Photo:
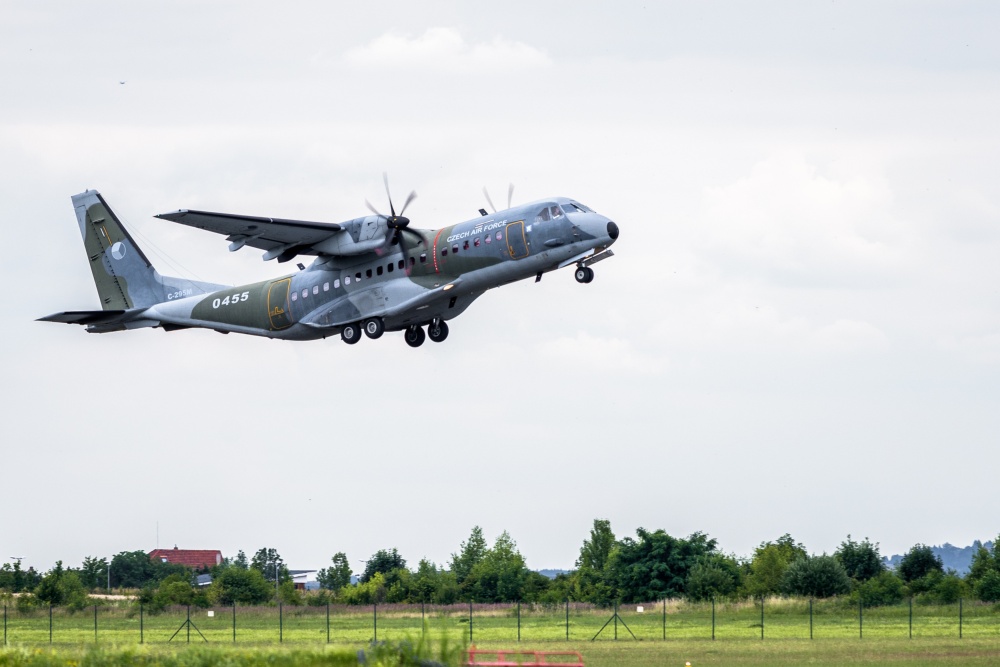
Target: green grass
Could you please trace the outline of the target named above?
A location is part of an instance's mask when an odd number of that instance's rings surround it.
[[[141,643],[158,645],[188,641],[186,608],[175,607],[158,614],[139,614],[138,607],[98,607],[96,641],[93,607],[77,612],[54,609],[51,627],[52,645],[133,645]],[[236,609],[236,645],[325,645],[328,637],[327,607],[285,607],[280,611],[273,606]],[[865,609],[859,625],[858,610],[838,601],[817,601],[812,608],[812,636],[817,640],[860,640],[879,639],[910,640],[910,611],[907,605]],[[641,614],[634,605],[619,608],[618,640],[632,640],[632,635],[645,642],[668,640],[712,640],[712,605],[667,602],[665,624],[663,604],[645,605]],[[422,614],[420,605],[380,605],[377,614],[377,639],[391,641],[419,635],[425,622],[432,634],[445,636],[459,644],[469,638],[469,606],[427,606]],[[810,640],[809,601],[774,599],[765,602],[763,634],[766,640]],[[760,602],[722,603],[715,606],[715,639],[724,642],[761,641]],[[471,636],[476,643],[518,643],[517,607],[513,605],[474,605]],[[330,643],[363,646],[376,637],[372,607],[331,606],[329,618]],[[567,637],[566,609],[521,606],[520,642],[566,643]],[[937,606],[913,606],[912,639],[959,639],[958,604]],[[224,607],[211,610],[191,608],[190,642],[196,643],[233,644],[233,609]],[[44,646],[50,643],[49,613],[46,608],[26,615],[8,608],[7,643],[16,646]],[[569,613],[569,641],[588,641],[600,632],[596,644],[614,640],[614,622],[601,629],[613,611],[572,604]],[[978,639],[1000,641],[1000,613],[997,606],[966,602],[963,606],[962,637],[966,640]]]

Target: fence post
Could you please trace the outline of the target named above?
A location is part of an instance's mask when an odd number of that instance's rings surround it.
[[[909,599],[909,638],[912,639],[913,612],[913,599],[912,595]]]
[[[761,601],[761,640],[764,641],[764,605],[765,599],[762,594]]]
[[[566,640],[569,641],[569,600],[568,597],[566,601],[565,614],[565,628]]]
[[[140,644],[144,644],[144,610],[143,605],[144,604],[140,603]]]
[[[377,642],[377,602],[373,604],[373,642]]]
[[[810,598],[809,603],[809,626],[810,636],[811,641],[813,638],[813,600],[814,599]]]
[[[330,606],[329,602],[326,606],[326,641],[329,645],[330,641]]]
[[[517,601],[517,641],[520,642],[521,640],[521,619],[520,608],[521,606],[520,601]]]
[[[234,600],[232,607],[232,627],[233,643],[236,644],[236,605]]]
[[[859,639],[863,639],[863,601],[859,594]]]
[[[7,643],[7,606],[5,603],[4,608],[4,647]]]
[[[663,603],[662,626],[662,637],[665,642],[666,636],[666,598],[664,598]]]
[[[713,596],[711,605],[711,637],[714,642],[715,639],[715,627],[716,623],[715,602],[715,597]]]
[[[187,607],[187,618],[186,627],[187,643],[190,644],[190,626],[191,628],[190,619],[190,604]]]
[[[279,643],[283,643],[283,606],[279,601]]]
[[[614,640],[617,641],[617,636],[618,614],[618,603],[616,600],[614,610]]]
[[[98,627],[97,610],[97,606],[95,603],[94,608],[94,628],[95,644],[98,640]]]
[[[963,632],[963,600],[961,597],[959,600],[959,638],[962,639]]]
[[[53,608],[50,604],[49,613],[49,638],[50,644],[52,644],[53,638]]]
[[[470,641],[470,645],[473,641],[473,603],[470,598],[469,605],[469,621]]]

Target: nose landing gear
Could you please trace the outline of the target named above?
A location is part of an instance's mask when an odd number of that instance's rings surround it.
[[[585,266],[578,266],[575,272],[575,278],[578,283],[590,283],[594,278],[594,272],[592,268]]]

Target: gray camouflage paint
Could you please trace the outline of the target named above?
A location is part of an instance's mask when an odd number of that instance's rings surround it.
[[[618,235],[608,219],[564,197],[538,201],[436,230],[410,230],[394,245],[383,240],[392,236],[383,217],[371,216],[340,223],[347,241],[313,243],[309,250],[322,253],[307,269],[294,274],[253,284],[231,287],[160,276],[95,190],[72,197],[103,309],[127,311],[111,323],[88,324],[88,331],[100,332],[144,326],[161,326],[168,329],[196,327],[282,339],[309,340],[339,334],[343,325],[381,316],[388,332],[456,317],[488,289],[567,266],[607,249]],[[87,323],[64,312],[43,320]],[[342,244],[370,244],[377,240],[371,251],[359,253],[357,246],[348,251]]]

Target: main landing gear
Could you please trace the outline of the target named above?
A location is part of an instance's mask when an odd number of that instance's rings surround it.
[[[416,325],[409,326],[404,332],[404,339],[410,347],[420,347],[427,338],[435,342],[442,342],[447,338],[449,331],[447,323],[441,319],[435,319],[427,325],[426,334],[423,327]],[[361,338],[362,332],[370,339],[379,339],[385,331],[385,325],[381,318],[376,317],[360,322],[345,324],[341,330],[341,337],[344,342],[351,345],[356,344]]]
[[[590,283],[594,278],[594,272],[592,268],[584,266],[578,266],[575,272],[575,278],[578,283]]]

